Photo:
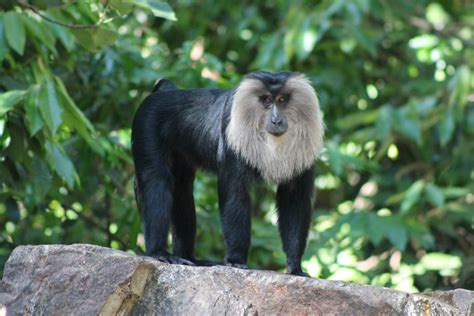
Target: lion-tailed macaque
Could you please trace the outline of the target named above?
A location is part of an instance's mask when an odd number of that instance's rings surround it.
[[[311,220],[311,201],[314,190],[314,165],[323,145],[324,127],[316,93],[304,75],[291,72],[270,73],[266,72],[254,72],[247,75],[237,87],[230,90],[208,89],[179,89],[169,80],[161,80],[137,110],[132,127],[132,150],[136,173],[135,187],[137,203],[142,217],[147,255],[165,262],[183,264],[193,264],[197,263],[193,254],[196,231],[196,220],[193,193],[193,185],[196,169],[201,168],[215,173],[218,178],[218,193],[222,227],[226,246],[225,263],[231,266],[245,268],[250,242],[251,222],[249,188],[253,180],[261,178],[277,185],[276,202],[279,217],[278,224],[281,239],[287,258],[287,272],[296,275],[308,276],[301,270],[301,259],[305,248]],[[172,231],[173,253],[167,252],[167,237],[171,226]]]

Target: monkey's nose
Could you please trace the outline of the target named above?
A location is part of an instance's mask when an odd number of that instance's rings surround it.
[[[277,126],[281,125],[282,121],[282,118],[280,117],[275,117],[277,118],[272,118],[271,120],[272,124]]]

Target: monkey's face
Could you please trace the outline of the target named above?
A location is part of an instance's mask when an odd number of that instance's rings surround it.
[[[267,93],[259,97],[260,103],[261,101],[263,107],[267,110],[264,118],[265,122],[265,127],[267,132],[274,136],[280,136],[284,134],[288,129],[288,120],[284,111],[286,106],[288,105],[290,94],[279,94],[275,95],[268,92]]]
[[[292,73],[282,73],[274,74],[265,72],[251,73],[241,82],[234,95],[229,124],[226,131],[227,140],[230,146],[244,158],[250,164],[258,169],[265,178],[277,183],[287,180],[297,173],[312,165],[321,149],[324,132],[324,127],[315,91],[303,75]]]
[[[308,124],[311,124],[313,120],[317,119],[319,109],[319,105],[314,91],[302,74],[284,73],[274,74],[263,72],[250,74],[240,85],[235,96],[235,101],[236,107],[234,113],[238,117],[239,113],[245,116],[243,123],[250,127],[257,129],[260,136],[264,132],[278,143],[282,143],[282,139],[275,139],[289,132],[286,138],[294,137],[298,131],[309,128]]]

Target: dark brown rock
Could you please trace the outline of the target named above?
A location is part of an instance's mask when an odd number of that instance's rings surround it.
[[[43,246],[23,246],[15,249],[5,266],[3,279],[0,283],[0,313],[5,307],[8,315],[97,315],[125,314],[148,315],[154,314],[163,315],[326,315],[470,315],[473,302],[473,292],[460,289],[454,291],[417,294],[409,294],[385,288],[291,276],[275,272],[233,269],[229,267],[192,267],[163,264],[150,259],[91,245],[47,245]]]

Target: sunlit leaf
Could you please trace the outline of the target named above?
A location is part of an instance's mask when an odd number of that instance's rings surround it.
[[[429,270],[455,269],[459,269],[462,265],[462,261],[458,256],[441,253],[428,253],[421,258],[420,263],[424,267]]]
[[[132,2],[128,0],[111,0],[110,3],[111,7],[118,11],[120,15],[125,15],[131,12],[132,11],[134,6]]]
[[[9,111],[18,103],[23,100],[26,93],[26,91],[20,90],[11,90],[13,91],[3,92],[5,93],[0,93],[0,117],[2,116]]]
[[[170,6],[165,2],[154,0],[129,0],[136,5],[141,8],[149,10],[157,17],[161,17],[170,20],[177,21],[176,16],[174,12]]]

